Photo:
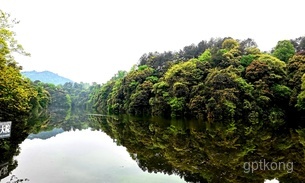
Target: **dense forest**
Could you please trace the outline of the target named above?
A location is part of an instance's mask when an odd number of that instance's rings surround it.
[[[34,85],[39,88],[42,88],[47,91],[47,92],[50,97],[50,101],[49,108],[56,109],[72,109],[70,110],[78,109],[89,110],[91,109],[90,104],[90,93],[93,93],[93,91],[96,87],[100,87],[100,85],[96,84],[95,83],[91,85],[87,83],[84,83],[68,82],[63,85],[56,85],[49,83],[44,83],[38,80],[36,80],[35,82],[34,80]]]
[[[287,118],[300,116],[305,109],[305,37],[300,37],[295,39],[278,41],[270,53],[260,51],[253,39],[237,40],[230,37],[201,41],[198,45],[193,44],[185,47],[178,52],[151,53],[145,54],[140,58],[138,64],[133,67],[130,72],[120,71],[110,80],[100,88],[98,92],[93,94],[94,108],[105,113],[118,114],[146,115],[172,117],[183,117],[203,119],[211,121],[216,120],[229,120],[237,119],[253,124],[268,121],[273,125],[282,125]]]

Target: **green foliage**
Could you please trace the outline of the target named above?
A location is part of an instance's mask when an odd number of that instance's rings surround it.
[[[246,50],[245,50],[247,55],[257,55],[261,53],[259,49],[256,47],[248,47],[250,48],[246,48]]]
[[[173,88],[173,92],[174,96],[179,97],[187,96],[189,94],[189,90],[187,86],[187,85],[184,84],[179,82],[175,82],[177,83],[174,83]]]
[[[222,48],[225,50],[226,50],[223,55],[225,57],[228,59],[231,59],[240,55],[240,44],[236,40],[229,38],[231,39],[225,39],[222,44]]]
[[[6,66],[4,66],[0,71],[0,103],[1,115],[8,115],[11,113],[24,113],[29,112],[31,108],[30,103],[31,99],[36,98],[38,93],[33,87],[30,82],[29,80],[23,79],[19,71],[12,67]]]
[[[248,55],[244,55],[242,56],[240,62],[241,62],[241,66],[242,65],[245,67],[249,66],[252,62],[254,60],[257,58],[255,55],[250,54]]]
[[[288,40],[282,40],[284,41],[279,41],[276,46],[273,52],[273,55],[279,59],[287,63],[290,58],[295,54],[295,49],[292,43]]]
[[[42,109],[47,107],[49,101],[49,97],[47,92],[41,88],[37,87],[27,79],[22,77],[20,70],[21,68],[14,59],[12,53],[16,52],[25,55],[30,55],[24,51],[22,46],[14,39],[15,33],[10,30],[17,21],[10,18],[10,15],[5,13],[0,10],[0,119],[11,120],[15,116],[23,114],[27,114],[31,111],[35,111],[35,115],[39,113]]]
[[[286,65],[285,62],[281,61],[278,59],[270,55],[266,54],[261,54],[258,59],[252,62],[246,69],[246,78],[250,80],[251,81],[256,81],[260,79],[269,84],[272,84],[278,82],[282,82],[284,77],[285,79],[287,75],[286,69]]]
[[[177,98],[179,97],[175,97],[170,99],[168,104],[170,105],[171,109],[172,113],[171,111],[171,116],[173,117],[182,116],[183,114],[184,107],[185,103],[185,98],[183,97]]]
[[[279,42],[272,55],[267,53],[261,53],[253,39],[248,39],[240,41],[230,38],[223,39],[212,39],[208,42],[204,40],[197,45],[186,46],[179,52],[150,53],[143,55],[140,59],[140,64],[128,73],[119,79],[115,78],[102,86],[101,90],[95,96],[96,100],[95,104],[96,108],[106,108],[111,113],[126,113],[140,115],[183,117],[206,119],[210,122],[220,120],[226,123],[230,123],[234,120],[241,119],[246,123],[253,125],[267,125],[272,128],[284,125],[283,121],[295,114],[302,115],[296,111],[304,108],[304,91],[301,79],[305,71],[305,55],[301,52],[294,55],[288,54],[292,44],[285,41]],[[300,47],[301,40],[294,43]],[[284,60],[280,55],[284,53]],[[252,133],[250,127],[248,133]]]
[[[164,79],[170,83],[171,84],[173,84],[174,81],[178,80],[179,77],[188,77],[192,76],[192,72],[196,67],[196,59],[192,59],[192,60],[173,65],[164,75]]]
[[[121,71],[121,70],[117,72],[118,73],[114,75],[111,79],[112,80],[118,80],[124,78],[127,74],[127,72],[125,71]]]
[[[269,120],[273,126],[277,126],[276,127],[285,123],[285,113],[282,109],[278,108],[273,108],[270,110],[269,119]]]
[[[146,65],[142,65],[138,67],[138,70],[141,70],[139,71],[147,69],[149,67]]]
[[[277,84],[273,86],[272,89],[274,94],[281,97],[289,97],[291,95],[292,91],[290,88],[284,85],[281,85]]]
[[[281,71],[281,73],[285,73],[285,70],[286,66],[285,62],[282,61],[270,55],[266,54],[261,54],[259,58],[257,59],[265,63],[270,67],[274,69],[279,70],[279,74]]]
[[[305,110],[305,73],[302,78],[302,82],[301,89],[302,90],[298,96],[297,97],[297,102],[296,106],[298,109]]]
[[[149,100],[152,96],[152,91],[153,85],[154,84],[149,81],[145,81],[138,87],[137,87],[136,91],[132,94],[130,99],[131,101],[129,105],[129,111],[131,114],[140,115],[150,114],[150,109]]]
[[[212,56],[210,50],[211,49],[208,49],[204,51],[198,58],[199,60],[204,62],[207,61],[209,61],[207,62],[211,61]]]
[[[139,82],[135,81],[131,81],[131,84],[130,82],[129,87],[135,89],[139,84]]]
[[[245,92],[246,94],[251,95],[251,93],[252,93],[254,89],[252,84],[247,83],[247,82],[244,78],[240,77],[235,77],[237,78],[233,81],[236,82],[241,91]]]
[[[273,131],[264,125],[260,125],[260,120],[256,120],[258,117],[258,113],[254,112],[250,115],[253,120],[252,124],[241,124],[236,120],[226,123],[222,121],[217,121],[217,123],[205,124],[197,120],[186,120],[178,119],[166,120],[158,118],[149,118],[141,119],[132,117],[116,119],[111,117],[105,118],[96,118],[102,129],[106,133],[119,144],[126,147],[132,158],[137,161],[140,168],[149,172],[162,172],[166,174],[177,174],[184,178],[186,182],[230,182],[234,183],[241,182],[263,182],[267,179],[276,178],[282,182],[299,182],[304,180],[303,173],[305,168],[301,165],[304,161],[305,129],[291,130],[279,129],[279,123],[272,123],[268,121],[268,125],[275,126]],[[265,162],[275,162],[283,167],[282,163],[293,162],[293,171],[298,171],[297,173],[287,172],[288,166],[284,169],[271,171],[255,171],[251,172],[250,165],[246,167],[244,162],[257,162],[261,159],[265,159]],[[272,114],[281,114],[277,109],[273,109]],[[249,173],[245,173],[245,169],[249,167]],[[218,176],[225,171],[225,176]]]
[[[223,111],[227,113],[226,116],[232,118],[235,116],[235,111],[236,107],[235,103],[231,102],[232,101],[225,100],[224,104],[225,106],[226,111]]]
[[[168,89],[169,85],[167,82],[163,81],[156,83],[153,87],[153,89],[154,93],[158,94],[162,92],[164,90]]]
[[[288,82],[287,85],[292,89],[292,93],[290,97],[290,101],[289,104],[291,107],[295,107],[296,103],[297,105],[298,95],[299,95],[301,91],[302,77],[305,72],[305,55],[300,54],[296,54],[290,59],[287,65]]]
[[[14,68],[19,70],[23,67],[17,65],[19,64],[15,61],[15,60],[13,55],[10,53],[17,53],[22,55],[29,56],[30,54],[24,51],[22,45],[18,43],[18,42],[15,38],[15,34],[16,33],[11,30],[14,26],[14,25],[19,23],[16,19],[12,19],[9,14],[6,13],[1,10],[0,11],[0,70],[3,65],[6,65]]]
[[[146,78],[146,80],[151,82],[152,83],[157,83],[159,79],[158,77],[154,76],[150,76]]]
[[[154,95],[155,96],[149,99],[149,103],[152,109],[151,112],[154,115],[158,115],[163,116],[168,115],[170,108],[169,104],[168,103],[170,96],[169,92],[168,92],[170,87],[168,83],[164,81],[161,81],[153,85],[153,87],[152,91]]]
[[[222,49],[225,49],[229,51],[231,50],[239,47],[239,43],[235,40],[231,38],[227,39],[225,39],[222,44]]]
[[[71,98],[69,94],[66,94],[66,101],[67,107],[68,105],[70,109],[72,105],[72,101]]]

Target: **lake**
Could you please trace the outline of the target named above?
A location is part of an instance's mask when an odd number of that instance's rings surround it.
[[[99,131],[93,131],[90,129],[85,129],[83,130],[69,131],[61,133],[53,137],[44,140],[42,139],[27,139],[20,145],[21,151],[20,155],[15,158],[18,162],[18,167],[11,173],[19,178],[28,178],[32,182],[54,183],[79,182],[79,183],[88,182],[144,182],[146,179],[146,182],[184,182],[177,176],[169,176],[161,173],[155,174],[144,172],[138,167],[136,161],[132,160],[129,154],[124,147],[116,145],[112,139],[103,132]]]
[[[103,116],[89,115],[85,112],[79,112],[72,114],[68,119],[62,114],[51,114],[48,120],[39,120],[33,129],[24,129],[24,135],[13,133],[10,141],[12,148],[7,152],[2,152],[5,162],[1,162],[1,182],[16,182],[22,179],[26,182],[38,183],[97,182],[113,183],[122,182],[251,182],[264,182],[268,179],[280,178],[282,183],[286,180],[304,180],[303,176],[304,168],[301,164],[304,160],[303,146],[305,130],[301,129],[295,132],[280,133],[271,129],[253,129],[251,135],[233,124],[224,124],[220,123],[210,124],[195,120],[168,120],[160,118],[144,118],[125,116]],[[25,133],[30,131],[34,133]]]

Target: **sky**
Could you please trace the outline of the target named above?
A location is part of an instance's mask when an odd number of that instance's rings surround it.
[[[178,51],[185,46],[198,43],[203,40],[208,40],[213,37],[225,37],[229,36],[238,39],[253,38],[262,51],[270,51],[279,40],[292,39],[305,35],[304,14],[302,0],[279,1],[253,0],[158,0],[73,0],[0,0],[0,9],[8,13],[13,17],[17,18],[21,22],[13,28],[17,35],[18,42],[22,44],[26,51],[31,53],[31,57],[16,56],[17,62],[23,66],[23,71],[29,71],[33,70],[40,71],[48,70],[77,82],[90,82],[104,83],[112,77],[119,70],[129,71],[133,65],[138,63],[139,58],[145,53],[157,51]]]

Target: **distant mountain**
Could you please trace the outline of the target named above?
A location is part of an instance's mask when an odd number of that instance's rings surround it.
[[[40,80],[42,82],[47,83],[51,83],[56,85],[61,84],[63,85],[64,83],[69,82],[73,82],[73,81],[67,78],[60,76],[59,75],[49,71],[44,71],[40,72],[34,71],[26,71],[21,73],[27,77],[31,80],[33,81]]]
[[[55,128],[50,131],[44,131],[37,134],[31,134],[26,138],[29,139],[43,139],[43,140],[56,136],[56,135],[64,132],[65,131],[61,128]]]

